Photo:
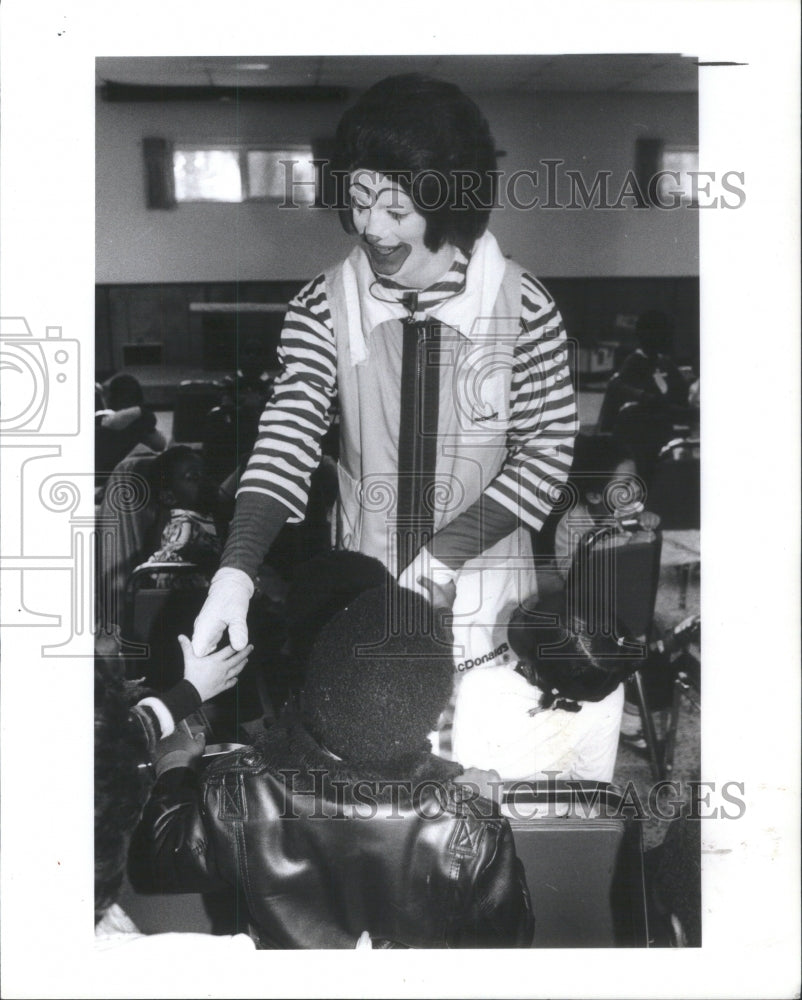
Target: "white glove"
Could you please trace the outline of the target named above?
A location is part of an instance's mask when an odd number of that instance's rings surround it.
[[[450,568],[431,554],[427,548],[422,547],[414,559],[398,577],[399,585],[420,595],[436,607],[452,607],[456,591],[454,582],[458,571]]]
[[[248,575],[242,571],[231,567],[225,567],[218,570],[212,580],[207,598],[194,624],[192,646],[195,656],[205,656],[214,651],[227,627],[229,632],[229,642],[232,648],[238,651],[244,649],[248,642],[246,618],[250,599],[254,591],[254,584]]]

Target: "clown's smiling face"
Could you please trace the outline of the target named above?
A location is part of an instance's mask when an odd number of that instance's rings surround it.
[[[353,222],[362,247],[375,274],[389,277],[408,288],[424,288],[436,281],[448,271],[454,256],[454,247],[448,243],[434,253],[423,244],[427,221],[416,209],[411,197],[400,185],[379,173],[365,170],[356,170],[350,176],[349,190]]]

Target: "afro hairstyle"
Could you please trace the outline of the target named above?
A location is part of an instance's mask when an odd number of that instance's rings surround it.
[[[341,550],[329,552],[316,556],[296,568],[287,594],[286,607],[287,635],[290,655],[302,665],[306,662],[311,648],[324,626],[362,592],[378,586],[389,585],[393,579],[386,567],[378,560],[358,552]]]
[[[442,623],[442,616],[422,597],[391,582],[361,593],[326,625],[312,648],[301,698],[301,711],[313,735],[328,750],[350,764],[376,766],[398,764],[432,750],[427,735],[434,730],[451,694],[453,681],[452,635]]]

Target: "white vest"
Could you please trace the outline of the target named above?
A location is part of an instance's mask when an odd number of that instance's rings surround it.
[[[346,260],[325,273],[327,297],[335,330],[340,417],[339,500],[336,547],[357,550],[380,560],[397,576],[395,510],[398,479],[398,442],[401,410],[402,306],[386,307],[384,313],[395,313],[364,330],[364,309],[360,328],[354,329],[355,295],[370,295],[363,269],[365,255],[357,248]],[[440,342],[439,397],[434,495],[434,530],[438,531],[479,498],[500,470],[507,456],[506,434],[509,420],[513,351],[520,330],[521,268],[501,258],[494,240],[487,233],[482,241],[493,241],[486,249],[501,260],[491,308],[442,330]],[[461,672],[481,665],[500,664],[513,658],[506,642],[506,625],[513,610],[537,589],[529,530],[521,527],[467,563],[457,575],[453,625],[455,668]],[[459,295],[445,309],[433,308],[428,315],[445,323],[459,316]],[[466,292],[478,283],[478,274],[471,274],[475,253],[466,276]]]

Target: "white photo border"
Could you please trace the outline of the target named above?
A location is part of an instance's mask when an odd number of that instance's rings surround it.
[[[34,338],[78,341],[80,357],[79,436],[55,426],[33,439],[3,439],[2,852],[3,996],[16,997],[209,996],[319,996],[784,997],[799,991],[799,467],[799,6],[789,0],[691,0],[535,4],[505,0],[485,9],[412,0],[398,7],[310,2],[284,15],[257,1],[178,3],[7,0],[2,9],[2,106],[0,314],[26,319]],[[92,847],[91,634],[84,633],[72,657],[41,655],[58,628],[26,623],[23,608],[71,608],[71,558],[91,510],[80,478],[91,468],[95,245],[94,216],[95,56],[278,54],[669,52],[699,56],[700,68],[700,168],[744,171],[746,202],[740,210],[701,212],[703,507],[704,712],[702,778],[709,782],[743,781],[747,811],[740,820],[703,822],[704,946],[682,951],[467,953],[458,957],[405,952],[311,953],[300,961],[285,953],[260,953],[237,969],[138,970],[142,982],[111,980],[95,960],[92,935]],[[49,484],[26,485],[26,462],[47,464]],[[32,536],[29,550],[19,551],[23,516]],[[37,559],[22,578],[14,558]]]

